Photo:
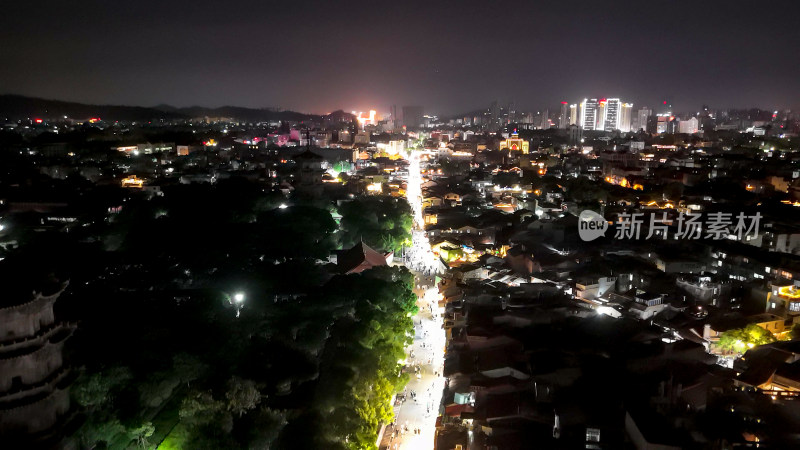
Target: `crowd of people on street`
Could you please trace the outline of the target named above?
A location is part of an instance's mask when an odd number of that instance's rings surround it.
[[[441,391],[442,353],[437,351],[443,343],[436,340],[442,328],[438,324],[438,299],[436,295],[429,295],[436,283],[436,279],[439,269],[439,261],[431,249],[424,227],[422,215],[421,175],[419,169],[419,155],[412,152],[409,156],[409,173],[406,192],[414,217],[414,226],[412,232],[412,245],[403,248],[402,263],[416,274],[414,289],[418,296],[419,313],[414,319],[414,342],[408,350],[408,358],[404,369],[412,378],[407,387],[396,398],[395,421],[388,426],[380,448],[393,450],[427,448],[432,448],[433,444],[431,415],[437,415]]]
[[[420,278],[430,279],[437,274],[437,258],[431,249],[427,236],[423,230],[414,230],[412,233],[412,245],[403,249],[403,262],[406,267],[420,274]]]

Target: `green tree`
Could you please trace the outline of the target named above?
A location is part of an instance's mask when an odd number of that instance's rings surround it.
[[[143,448],[147,448],[149,445],[147,439],[154,434],[155,428],[151,422],[146,422],[141,425],[137,427],[128,430],[127,432],[130,439],[136,442],[139,447]]]
[[[470,169],[470,161],[462,161],[447,159],[445,159],[440,161],[442,172],[445,176],[464,175],[468,173]]]
[[[315,403],[324,417],[328,417],[319,433],[327,442],[353,449],[373,449],[379,423],[390,421],[392,417],[391,396],[403,388],[409,377],[402,374],[398,362],[405,357],[404,347],[412,341],[409,335],[413,329],[412,313],[416,311],[415,298],[412,289],[413,277],[406,269],[382,267],[366,271],[361,274],[334,277],[325,287],[325,297],[336,302],[349,301],[353,312],[336,318],[330,329],[330,336],[321,357],[320,380],[318,384]]]
[[[71,388],[72,395],[76,402],[80,405],[88,408],[97,407],[109,401],[112,398],[110,394],[113,389],[126,383],[132,379],[132,375],[130,371],[127,367],[113,367],[103,371],[94,373],[82,372]]]
[[[344,247],[350,247],[362,240],[368,245],[378,250],[399,252],[402,246],[410,244],[412,223],[411,208],[405,200],[386,196],[369,196],[371,197],[358,198],[344,204],[339,208],[339,212],[342,216],[341,223],[341,242]]]
[[[203,377],[208,371],[208,366],[203,363],[200,359],[192,355],[185,353],[180,353],[173,356],[173,366],[172,368],[175,374],[181,382],[186,383],[188,388],[191,381]]]
[[[255,248],[273,258],[313,258],[318,259],[327,258],[335,247],[334,234],[337,227],[330,213],[324,209],[303,205],[293,205],[286,208],[279,208],[260,214],[257,220],[258,238],[253,244]]]
[[[158,407],[167,401],[170,397],[175,389],[181,382],[175,372],[169,371],[159,371],[151,374],[144,380],[138,383],[137,387],[140,395],[140,404],[152,408]]]
[[[756,324],[750,324],[745,327],[740,329],[734,329],[723,332],[720,336],[717,346],[723,349],[733,351],[743,352],[752,347],[771,343],[777,341],[772,333]]]
[[[116,417],[108,415],[90,415],[87,421],[83,424],[78,432],[78,435],[85,448],[93,448],[102,442],[107,446],[116,440],[118,436],[126,433],[126,429]]]
[[[260,450],[269,450],[283,428],[287,423],[286,413],[265,407],[261,407],[247,416],[251,416],[252,423],[248,424],[248,448]]]
[[[333,165],[333,169],[338,173],[351,171],[353,166],[349,161],[338,161],[337,163]]]
[[[227,390],[225,395],[227,402],[227,408],[239,417],[240,417],[246,412],[255,408],[261,400],[261,394],[252,380],[247,380],[237,377],[233,377],[227,384]]]
[[[189,393],[183,400],[179,412],[180,419],[186,424],[194,426],[206,425],[214,421],[217,416],[225,409],[224,403],[214,399],[213,394],[209,391],[195,391]]]
[[[568,180],[566,183],[567,196],[578,203],[596,203],[601,201],[605,202],[608,198],[608,195],[602,183],[598,183],[590,180],[584,176]]]

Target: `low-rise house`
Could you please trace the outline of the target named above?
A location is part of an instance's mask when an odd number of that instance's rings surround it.
[[[392,262],[393,252],[382,254],[374,250],[363,242],[360,242],[353,247],[347,250],[342,250],[337,253],[337,266],[340,273],[346,274],[359,273],[374,267],[385,266]]]
[[[749,350],[734,362],[733,369],[738,373],[734,381],[737,386],[746,386],[758,388],[767,391],[790,392],[800,392],[800,344],[796,341],[790,342],[779,342],[772,344],[760,346]]]

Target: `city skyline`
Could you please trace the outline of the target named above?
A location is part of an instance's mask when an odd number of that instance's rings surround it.
[[[511,450],[538,448],[705,450],[752,448],[800,449],[800,230],[800,31],[798,2],[526,2],[521,0],[404,2],[235,0],[228,2],[61,2],[5,3],[0,21],[0,408],[0,448],[50,449]]]
[[[48,98],[40,96],[5,92],[0,95],[34,101],[57,102],[86,106],[107,107],[140,107],[166,111],[186,109],[208,109],[241,108],[251,110],[265,110],[294,112],[302,114],[322,116],[339,111],[352,114],[356,117],[373,114],[372,122],[391,118],[393,108],[399,118],[403,117],[402,108],[422,108],[422,115],[452,118],[456,118],[479,112],[490,112],[494,104],[504,112],[508,112],[510,107],[515,107],[514,111],[517,115],[530,114],[547,114],[554,119],[553,126],[558,128],[561,114],[560,107],[566,107],[565,120],[567,124],[578,124],[579,120],[573,120],[571,108],[577,108],[575,113],[578,118],[582,101],[621,101],[620,105],[638,110],[643,108],[652,111],[653,114],[667,112],[689,116],[697,116],[706,112],[758,110],[783,112],[795,110],[791,108],[778,108],[767,105],[740,105],[725,107],[703,103],[678,108],[664,100],[648,103],[629,102],[629,98],[594,96],[584,96],[579,99],[569,98],[569,101],[562,101],[535,107],[517,107],[514,101],[505,102],[493,101],[459,111],[443,113],[437,111],[435,106],[427,105],[409,105],[397,103],[386,106],[382,105],[374,105],[366,108],[338,107],[323,112],[302,110],[288,106],[263,105],[254,107],[236,104],[206,105],[202,104],[180,105],[163,102],[151,104],[93,103],[78,100],[74,101],[61,98]]]

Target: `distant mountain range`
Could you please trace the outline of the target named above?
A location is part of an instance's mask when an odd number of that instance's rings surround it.
[[[216,108],[209,108],[197,106],[178,108],[168,105],[159,105],[152,107],[144,107],[117,105],[94,105],[14,95],[0,95],[0,120],[23,120],[28,118],[55,119],[66,117],[80,120],[98,117],[104,121],[135,121],[139,122],[199,118],[205,117],[214,118],[223,117],[248,122],[257,122],[279,120],[299,122],[309,120],[331,119],[337,122],[343,120],[352,120],[352,114],[337,111],[326,116],[301,113],[293,111],[279,111],[272,109],[262,109],[227,106]]]

